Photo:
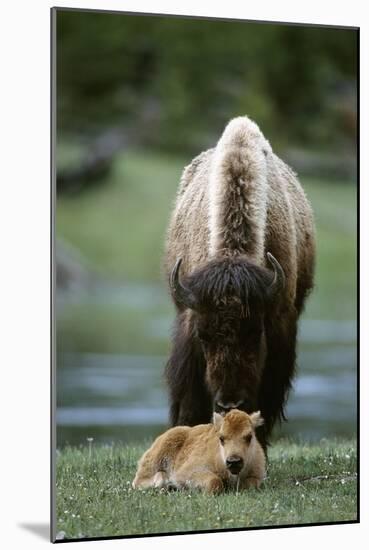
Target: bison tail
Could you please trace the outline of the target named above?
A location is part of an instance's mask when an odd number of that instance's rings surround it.
[[[255,123],[245,116],[235,118],[229,122],[215,149],[209,177],[209,211],[210,253],[213,257],[220,253],[237,253],[246,254],[258,262],[262,261],[264,254],[264,239],[267,205],[267,156],[272,154],[271,147]]]

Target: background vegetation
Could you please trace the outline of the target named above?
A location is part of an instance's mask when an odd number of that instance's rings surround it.
[[[60,132],[79,135],[96,134],[108,125],[124,127],[126,132],[139,143],[162,151],[193,154],[212,144],[227,120],[236,114],[247,113],[257,121],[277,150],[292,144],[319,150],[340,151],[355,150],[356,128],[356,57],[357,35],[353,30],[318,27],[268,24],[248,22],[142,16],[62,11],[58,16],[58,122]]]

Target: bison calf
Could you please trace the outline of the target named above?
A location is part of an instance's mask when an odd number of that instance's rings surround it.
[[[258,487],[265,476],[265,455],[255,435],[255,428],[264,423],[259,412],[249,414],[235,409],[223,416],[214,412],[213,419],[213,424],[204,424],[193,427],[179,426],[170,429],[156,439],[150,449],[145,452],[138,464],[138,470],[132,484],[134,488],[198,488],[210,493],[217,493],[232,486],[241,489],[252,487]]]

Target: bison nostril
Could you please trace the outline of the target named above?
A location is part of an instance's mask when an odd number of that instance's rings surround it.
[[[215,410],[218,412],[228,412],[228,408],[226,408],[224,404],[221,402],[219,401],[215,403]]]
[[[226,466],[229,471],[232,475],[239,475],[243,467],[243,460],[239,457],[230,457],[226,459]]]

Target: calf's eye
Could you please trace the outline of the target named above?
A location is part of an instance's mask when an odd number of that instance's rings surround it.
[[[223,445],[224,445],[224,438],[225,437],[221,436],[219,438],[220,443]]]
[[[252,434],[248,434],[248,435],[244,437],[246,438],[244,438],[246,443],[250,443],[252,439]]]

